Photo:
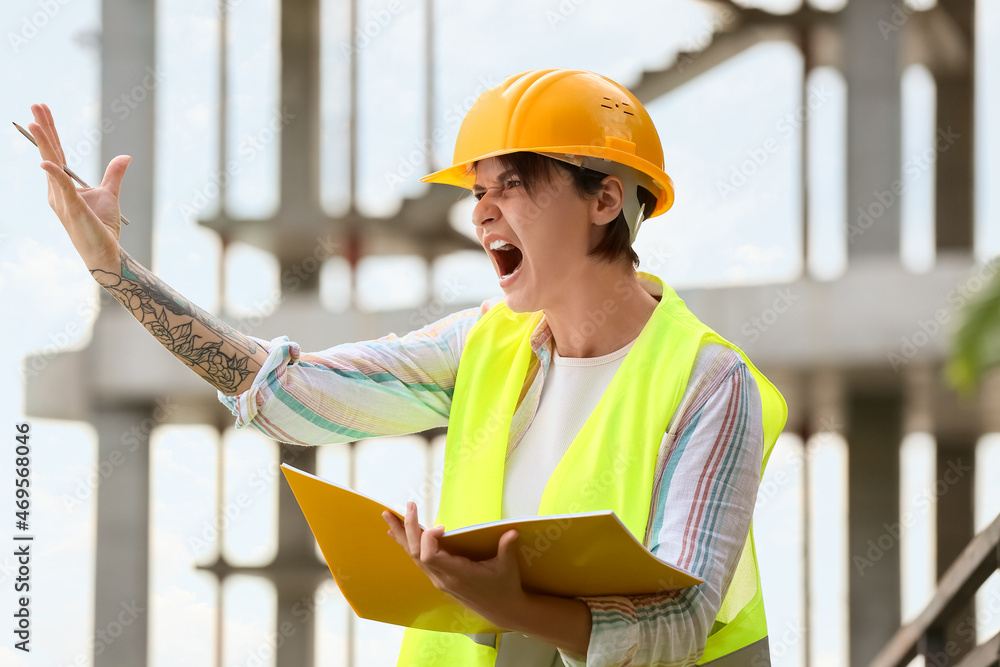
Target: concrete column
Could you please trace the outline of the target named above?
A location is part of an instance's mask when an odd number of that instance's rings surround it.
[[[273,249],[279,261],[282,276],[288,275],[290,269],[299,281],[297,291],[318,290],[320,270],[304,270],[303,262],[312,262],[317,237],[322,233],[325,216],[321,209],[320,184],[321,125],[320,106],[321,83],[320,74],[320,0],[281,1],[281,87],[280,104],[283,121],[280,139],[280,210],[274,231]]]
[[[278,552],[275,562],[283,562],[289,559],[297,559],[308,553],[308,561],[316,562],[312,544],[313,538],[309,527],[289,485],[285,482],[282,474],[279,489],[278,528]],[[316,469],[316,447],[298,446],[280,442],[281,461],[304,471],[315,474]]]
[[[936,523],[936,575],[938,580],[952,564],[974,535],[974,468],[976,437],[937,436],[936,471],[937,516]],[[951,621],[937,639],[943,644],[934,654],[948,656],[948,664],[957,664],[965,654],[975,646],[976,638],[957,631],[962,623],[966,629],[975,615],[974,601],[970,600],[955,613]],[[936,667],[946,667],[940,664]]]
[[[99,439],[99,462],[120,456],[125,460],[108,479],[102,481],[97,494],[97,539],[95,597],[95,667],[140,666],[147,664],[149,474],[148,441],[153,422],[153,406],[140,405],[126,408],[98,408],[95,424]],[[127,0],[102,0],[101,119],[97,129],[100,133],[100,176],[112,158],[122,153],[133,156],[120,196],[121,210],[133,223],[122,229],[120,243],[141,265],[152,267],[152,224],[155,153],[155,100],[157,88],[169,74],[156,69],[156,3]],[[106,633],[107,641],[101,641],[101,632]]]
[[[279,480],[278,535],[278,552],[274,562],[265,569],[275,585],[277,596],[276,632],[285,639],[276,651],[276,665],[313,665],[315,661],[315,591],[319,582],[328,575],[320,565],[314,552],[312,533],[292,492],[282,475]],[[281,461],[315,474],[316,466],[316,448],[295,446],[281,443]],[[310,607],[314,610],[307,616],[302,612]]]
[[[98,433],[98,461],[120,462],[110,476],[102,480],[97,492],[96,570],[95,582],[95,630],[94,667],[144,666],[147,662],[149,503],[149,435],[155,423],[153,406],[99,409],[94,422]]]
[[[315,227],[320,205],[320,90],[320,15],[319,0],[281,1],[281,112],[289,114],[290,121],[281,129],[280,168],[280,194],[283,226],[291,226],[300,221],[301,232],[308,234]],[[276,239],[280,247],[282,239]]]
[[[902,401],[899,389],[894,387],[874,388],[863,382],[851,383],[846,396],[849,492],[849,552],[850,560],[849,595],[850,665],[867,665],[899,628],[901,620],[900,577],[900,542],[892,533],[899,520],[899,445],[901,441]]]
[[[900,125],[901,113],[898,31],[883,35],[878,26],[881,20],[890,22],[897,0],[850,0],[840,15],[844,52],[844,73],[847,85],[847,177],[849,261],[856,256],[879,254],[898,254],[900,246],[900,216],[899,195],[892,191],[893,182],[901,179],[900,153],[901,149]]]
[[[974,125],[975,37],[973,0],[939,0],[939,9],[950,30],[958,33],[966,57],[961,67],[935,67],[937,132],[935,139],[936,163],[935,192],[936,246],[938,251],[972,251],[974,239]]]
[[[120,238],[121,246],[142,265],[152,268],[152,224],[155,153],[155,106],[156,88],[171,74],[157,69],[155,58],[156,42],[156,3],[130,0],[102,0],[103,31],[101,37],[101,120],[96,130],[100,132],[100,172],[90,183],[96,187],[100,182],[109,161],[119,154],[130,154],[133,159],[127,170],[120,197],[121,210],[132,224],[123,227]]]

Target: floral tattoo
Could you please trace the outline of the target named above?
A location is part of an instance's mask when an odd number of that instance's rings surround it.
[[[96,281],[139,320],[165,348],[192,367],[220,390],[234,392],[252,372],[247,366],[248,359],[258,350],[256,343],[213,315],[188,301],[121,249],[121,276],[98,269],[90,271]],[[192,322],[198,322],[209,332],[216,334],[220,340],[214,341],[193,333]],[[227,354],[221,350],[224,342],[233,348],[233,354]]]

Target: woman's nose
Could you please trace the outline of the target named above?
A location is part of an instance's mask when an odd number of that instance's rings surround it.
[[[475,226],[480,226],[497,218],[499,212],[490,195],[488,190],[476,204],[473,210],[472,216],[472,220]]]

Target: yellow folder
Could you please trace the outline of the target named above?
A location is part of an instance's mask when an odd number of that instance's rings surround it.
[[[390,536],[381,512],[388,510],[401,519],[402,514],[349,488],[282,464],[282,470],[320,547],[333,576],[351,607],[359,617],[404,626],[447,632],[478,633],[503,631],[436,587],[400,545]],[[445,550],[477,561],[494,557],[501,534],[516,527],[519,536],[515,544],[524,588],[529,591],[567,597],[659,593],[699,583],[703,580],[656,558],[627,529],[611,510],[572,514],[507,519],[446,531],[439,542]]]

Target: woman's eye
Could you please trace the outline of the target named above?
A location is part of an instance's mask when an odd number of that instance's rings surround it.
[[[518,187],[522,185],[521,181],[518,179],[508,179],[503,182],[503,190],[513,187]],[[481,200],[488,190],[488,189],[478,192],[473,192],[473,196],[477,201]]]

